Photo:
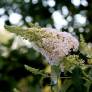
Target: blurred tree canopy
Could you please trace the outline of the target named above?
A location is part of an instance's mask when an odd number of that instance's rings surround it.
[[[0,16],[1,21],[2,21],[9,25],[11,24],[16,25],[24,25],[29,26],[29,24],[30,22],[37,23],[41,26],[43,27],[47,26],[54,27],[58,29],[62,29],[64,31],[68,31],[72,33],[73,34],[77,33],[78,36],[80,33],[84,34],[85,38],[87,41],[91,41],[92,31],[91,33],[92,27],[91,28],[92,20],[92,11],[91,13],[92,7],[92,0],[59,0],[1,0],[0,3]],[[15,20],[14,18],[15,16]]]

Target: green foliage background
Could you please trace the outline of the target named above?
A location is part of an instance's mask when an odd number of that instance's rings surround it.
[[[0,8],[4,8],[5,9],[5,13],[2,15],[0,15],[0,16],[7,15],[9,18],[9,11],[13,11],[21,14],[23,23],[22,26],[25,26],[30,27],[30,23],[25,20],[26,16],[31,16],[33,20],[31,21],[34,23],[40,23],[38,24],[42,27],[46,27],[48,23],[49,24],[53,26],[51,27],[55,27],[53,19],[52,20],[51,16],[53,12],[50,12],[50,9],[58,10],[62,11],[61,10],[63,6],[67,6],[67,7],[69,11],[69,15],[65,16],[64,15],[65,20],[70,14],[70,17],[71,15],[73,20],[70,22],[69,22],[67,26],[62,28],[63,31],[68,31],[70,26],[71,27],[75,30],[74,31],[80,40],[81,37],[80,43],[80,47],[79,51],[75,53],[70,53],[72,54],[68,57],[66,57],[64,61],[67,63],[68,62],[69,62],[66,67],[66,73],[61,72],[61,77],[65,77],[66,78],[62,78],[58,81],[61,81],[60,88],[62,91],[63,92],[91,92],[92,90],[92,67],[89,66],[91,66],[92,62],[91,56],[92,54],[92,47],[90,48],[89,49],[88,42],[92,42],[92,38],[91,40],[92,34],[92,26],[91,28],[92,20],[92,0],[87,0],[88,4],[88,6],[84,7],[85,6],[81,5],[78,7],[74,6],[71,2],[71,0],[55,0],[56,3],[54,7],[52,7],[48,6],[44,7],[42,2],[47,1],[45,0],[38,0],[38,3],[33,5],[32,0],[31,0],[27,3],[23,0],[0,0]],[[12,38],[8,40],[6,38],[7,42],[4,42],[4,37],[5,39],[4,35],[2,39],[1,35],[0,42],[0,92],[51,92],[50,87],[45,85],[49,85],[51,81],[50,78],[51,77],[44,77],[41,75],[40,74],[36,75],[34,73],[30,72],[25,69],[24,65],[28,65],[34,68],[45,71],[48,65],[45,61],[44,57],[42,55],[31,48],[28,47],[24,45],[19,47],[15,49],[11,49],[12,45],[14,41],[15,37]],[[85,11],[84,15],[86,16],[87,20],[87,21],[86,25],[76,26],[75,28],[74,23],[74,18],[75,14],[79,14]],[[84,67],[79,67],[79,63],[77,64],[72,64],[73,61],[78,62],[76,61],[81,62],[81,58],[85,65],[90,65],[84,70],[86,74],[86,79],[81,77],[84,77],[85,74],[82,72],[82,68],[86,68]],[[8,25],[12,25],[8,18],[5,22]],[[81,32],[79,31],[81,27],[85,31]],[[84,36],[85,40],[80,36],[79,38],[80,33],[81,34]],[[74,67],[71,74],[71,72],[70,72],[72,66]],[[8,55],[4,55],[4,53],[8,53]],[[67,78],[67,77],[71,77],[72,78]]]

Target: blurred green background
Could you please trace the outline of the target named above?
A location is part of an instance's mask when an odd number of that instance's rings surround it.
[[[69,32],[75,36],[79,37],[80,34],[83,34],[84,38],[85,38],[86,42],[92,42],[92,38],[91,40],[92,34],[92,0],[0,0],[0,25],[5,25],[3,24],[11,25],[22,26],[26,27],[30,27],[30,23],[32,22],[33,23],[41,26],[42,27],[52,27],[62,31],[66,31]],[[0,92],[51,92],[49,87],[48,85],[45,89],[45,85],[49,83],[50,82],[50,78],[42,78],[41,74],[37,76],[31,73],[24,68],[24,66],[25,64],[35,68],[42,69],[46,69],[46,68],[48,65],[42,55],[31,48],[31,44],[29,42],[25,41],[24,42],[21,38],[8,34],[10,33],[4,33],[3,34],[2,29],[0,29]],[[51,70],[49,69],[45,71],[49,72]],[[42,86],[43,88],[43,89],[41,88]]]

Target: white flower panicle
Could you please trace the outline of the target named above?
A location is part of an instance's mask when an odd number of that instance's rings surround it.
[[[17,34],[20,35],[26,39],[30,39],[28,40],[31,41],[33,44],[33,48],[37,50],[45,56],[47,60],[51,65],[56,64],[54,65],[59,64],[59,62],[64,56],[68,55],[72,48],[73,52],[74,51],[78,49],[79,44],[78,40],[69,33],[67,32],[61,32],[55,29],[49,28],[34,28],[36,27],[26,29],[26,31],[24,30],[25,31],[20,31],[23,29],[18,28],[13,31],[14,28],[13,26],[13,29],[8,28],[7,31],[8,29],[11,33],[12,30],[12,32]]]

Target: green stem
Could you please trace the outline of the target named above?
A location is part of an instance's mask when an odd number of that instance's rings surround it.
[[[57,66],[51,66],[51,75],[52,87],[52,92],[59,92],[58,80],[60,75],[59,67]]]

